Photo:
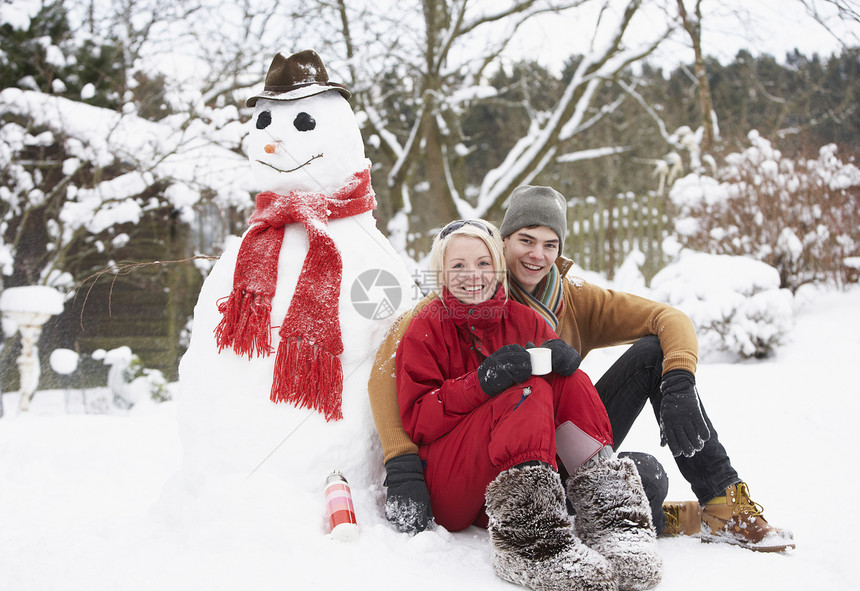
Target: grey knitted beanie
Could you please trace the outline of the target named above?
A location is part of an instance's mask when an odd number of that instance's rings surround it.
[[[564,241],[567,235],[566,200],[559,192],[549,187],[527,185],[518,187],[512,192],[506,212],[500,228],[501,238],[506,238],[515,232],[525,227],[546,226],[553,230],[559,237],[559,254],[563,253]]]

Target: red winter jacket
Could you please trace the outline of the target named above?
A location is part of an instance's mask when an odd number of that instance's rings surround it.
[[[463,304],[445,289],[443,295],[424,307],[411,322],[396,351],[397,395],[403,427],[413,441],[420,446],[428,445],[448,433],[468,414],[490,398],[482,391],[477,379],[477,368],[483,360],[504,345],[516,343],[525,346],[530,341],[538,345],[557,336],[541,318],[529,307],[508,299],[500,286],[493,298],[476,305]]]

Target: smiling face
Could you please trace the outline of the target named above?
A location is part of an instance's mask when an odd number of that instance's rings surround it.
[[[504,252],[508,271],[521,287],[532,293],[538,284],[549,272],[559,254],[559,238],[555,232],[546,226],[538,226],[533,228],[521,228],[504,239]]]
[[[297,100],[285,101],[259,99],[256,104],[246,148],[257,190],[286,194],[292,191],[321,192],[328,195],[341,187],[346,179],[367,166],[360,130],[349,103],[336,91],[329,91]]]
[[[470,236],[455,235],[450,237],[445,252],[443,266],[444,284],[453,295],[461,302],[465,304],[475,304],[483,302],[491,298],[495,292],[498,281],[490,252],[483,240]]]

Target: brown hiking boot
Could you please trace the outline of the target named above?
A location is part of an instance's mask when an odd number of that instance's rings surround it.
[[[663,502],[662,507],[666,520],[666,526],[661,535],[669,536],[680,535],[694,535],[699,533],[701,529],[701,511],[698,501],[677,501],[675,502]]]
[[[717,497],[702,508],[702,519],[701,538],[703,542],[721,542],[737,545],[754,551],[777,552],[795,547],[793,535],[791,531],[770,526],[763,516],[763,508],[750,499],[748,487],[744,482],[727,487],[725,497]]]

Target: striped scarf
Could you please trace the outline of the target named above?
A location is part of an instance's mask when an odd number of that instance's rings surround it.
[[[558,327],[558,318],[562,313],[564,306],[562,283],[563,279],[557,267],[553,264],[550,271],[536,287],[534,293],[530,293],[521,287],[512,275],[509,276],[509,287],[510,293],[514,300],[526,305],[533,309],[543,318],[555,332]]]

